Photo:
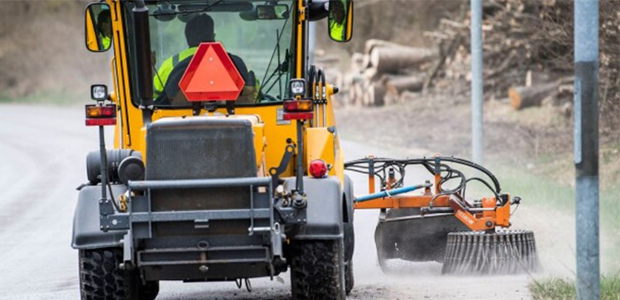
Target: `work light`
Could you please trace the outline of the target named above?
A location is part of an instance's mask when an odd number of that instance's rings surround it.
[[[295,97],[302,97],[305,95],[306,91],[306,83],[304,79],[291,79],[290,84],[290,91],[292,96]]]
[[[98,85],[92,85],[91,88],[91,99],[93,100],[100,101],[104,101],[108,99],[108,93],[107,86],[105,85],[100,84]]]

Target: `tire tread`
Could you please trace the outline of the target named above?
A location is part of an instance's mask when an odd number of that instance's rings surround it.
[[[296,241],[293,245],[293,250],[295,254],[292,258],[291,267],[292,295],[294,300],[345,300],[344,259],[344,252],[342,240],[329,240],[327,241]]]
[[[79,256],[80,278],[81,300],[127,300],[131,299],[131,278],[117,267],[122,260],[122,252],[116,249],[98,249],[96,250],[80,250]]]

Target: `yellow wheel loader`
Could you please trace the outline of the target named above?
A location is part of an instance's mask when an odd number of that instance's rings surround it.
[[[80,188],[75,216],[72,246],[79,251],[81,299],[154,299],[158,293],[160,280],[172,280],[188,282],[231,281],[250,288],[249,278],[273,277],[288,270],[291,275],[293,299],[344,299],[353,287],[352,263],[353,247],[353,205],[352,184],[344,172],[344,163],[332,107],[332,96],[339,90],[326,82],[322,71],[309,65],[308,36],[309,23],[327,19],[330,37],[337,42],[348,42],[352,37],[353,0],[170,0],[164,1],[109,0],[90,4],[85,11],[86,48],[94,52],[113,51],[111,70],[113,86],[93,85],[90,94],[95,103],[85,107],[86,125],[99,127],[100,148],[87,156],[87,183]],[[114,149],[105,146],[104,126],[114,126]]]
[[[87,154],[87,183],[80,187],[74,219],[72,247],[79,250],[81,299],[156,299],[160,281],[170,280],[188,282],[231,281],[250,289],[250,278],[274,277],[286,271],[290,273],[293,299],[344,299],[353,288],[354,209],[377,209],[381,211],[375,235],[380,267],[386,271],[386,261],[393,258],[415,261],[434,260],[444,262],[444,274],[494,274],[537,270],[538,261],[532,232],[497,230],[511,227],[510,217],[521,200],[502,192],[497,177],[481,166],[453,157],[409,159],[366,158],[345,163],[334,118],[332,97],[339,89],[325,81],[325,73],[309,64],[308,32],[310,23],[327,19],[330,39],[344,43],[352,38],[353,0],[107,0],[87,5],[85,16],[86,47],[93,52],[113,51],[111,70],[113,86],[92,85],[91,97],[96,103],[85,106],[85,125],[99,127],[99,150]],[[405,186],[405,170],[412,165],[426,169],[434,180],[413,186]],[[369,195],[354,197],[352,183],[344,170],[368,174]],[[490,189],[489,197],[473,200],[467,198],[466,187],[476,180]],[[106,148],[104,127],[114,126],[114,149]],[[458,166],[470,167],[484,174],[480,177],[467,177]]]

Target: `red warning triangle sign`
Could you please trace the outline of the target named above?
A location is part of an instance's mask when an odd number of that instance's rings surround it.
[[[189,101],[233,101],[238,98],[245,83],[242,77],[228,54],[225,50],[221,43],[202,43],[197,50],[184,75],[179,84],[181,89]]]

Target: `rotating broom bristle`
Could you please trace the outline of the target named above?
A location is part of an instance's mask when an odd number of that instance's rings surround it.
[[[504,230],[490,233],[484,232],[462,232],[452,233],[448,235],[447,245],[442,273],[458,275],[480,275],[513,274],[536,272],[539,268],[539,263],[533,231],[522,231]]]

